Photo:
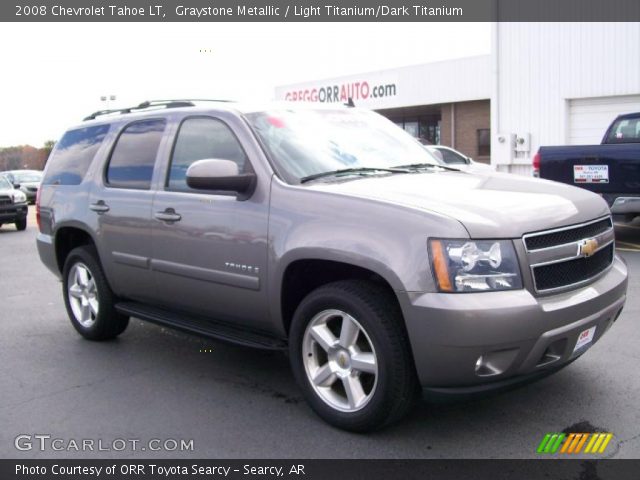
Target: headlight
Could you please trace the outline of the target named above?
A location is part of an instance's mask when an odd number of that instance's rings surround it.
[[[507,240],[455,240],[433,239],[428,242],[432,270],[439,289],[444,292],[471,292],[522,289],[522,281],[516,255],[512,242]]]
[[[27,198],[25,194],[22,192],[18,190],[17,190],[13,192],[13,199],[14,203],[22,203],[26,202]]]

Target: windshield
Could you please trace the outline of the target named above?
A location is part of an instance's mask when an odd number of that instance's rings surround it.
[[[414,164],[438,165],[440,163],[412,137],[394,124],[376,113],[352,109],[330,110],[316,110],[292,109],[290,110],[277,110],[250,114],[246,117],[262,141],[268,153],[280,171],[290,183],[297,183],[302,179],[319,174],[347,169],[388,169],[396,166]]]
[[[40,182],[42,178],[41,174],[37,172],[28,172],[26,173],[14,173],[13,175],[16,183],[18,183]]]
[[[9,181],[4,177],[0,176],[0,190],[9,190],[13,189],[13,187]]]

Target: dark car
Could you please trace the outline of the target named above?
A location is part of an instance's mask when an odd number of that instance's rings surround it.
[[[28,208],[25,194],[19,190],[14,189],[13,185],[4,177],[0,175],[0,225],[7,223],[14,223],[18,231],[22,231],[26,229],[27,223],[27,216]]]
[[[3,176],[9,180],[14,186],[25,194],[29,203],[34,204],[36,199],[38,189],[39,189],[42,178],[42,172],[37,170],[13,170],[11,171],[0,172],[0,176]]]
[[[640,215],[640,112],[617,116],[607,130],[600,145],[568,146],[542,146],[533,161],[534,175],[544,178],[580,187],[601,195],[608,202],[612,213],[625,215],[629,220]]]

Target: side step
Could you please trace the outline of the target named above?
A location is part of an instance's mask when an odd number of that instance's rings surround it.
[[[201,336],[244,346],[266,350],[287,350],[287,344],[285,340],[252,330],[243,329],[227,323],[213,321],[208,318],[173,312],[159,308],[149,306],[134,302],[121,302],[115,305],[116,310],[120,313],[174,329]]]

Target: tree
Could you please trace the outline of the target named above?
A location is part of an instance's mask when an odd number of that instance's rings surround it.
[[[45,143],[43,148],[36,148],[30,145],[15,146],[0,148],[0,171],[9,170],[27,169],[42,170],[44,167],[51,151],[56,142],[50,140]]]
[[[44,146],[42,149],[44,157],[43,168],[46,163],[50,155],[50,154],[54,147],[56,142],[53,140],[49,140],[45,141]]]

